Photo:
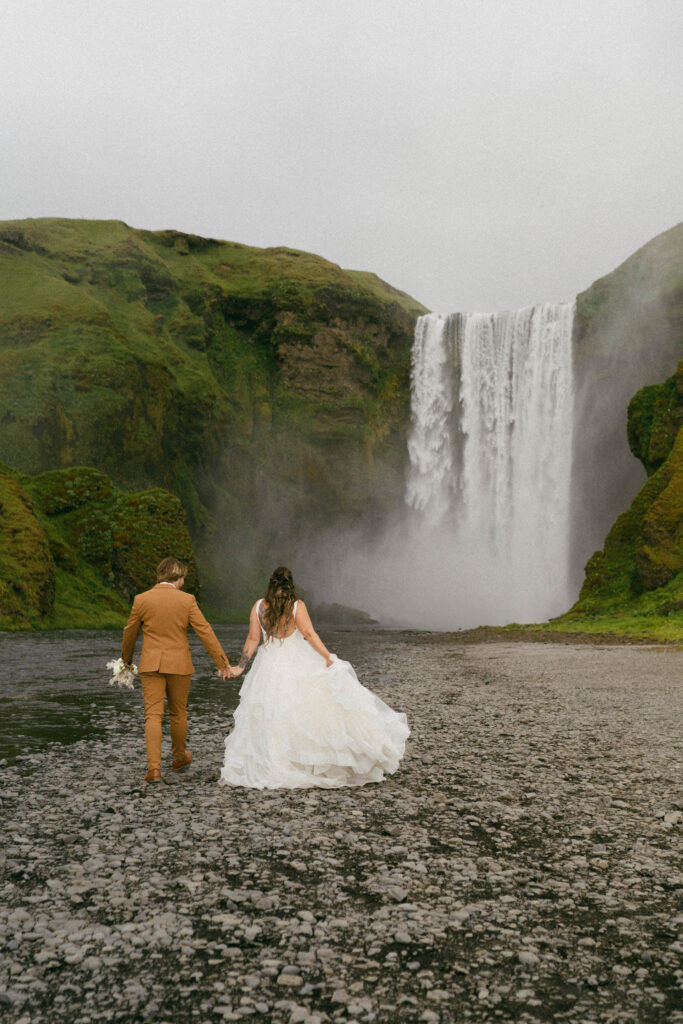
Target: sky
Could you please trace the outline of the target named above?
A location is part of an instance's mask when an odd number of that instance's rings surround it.
[[[0,15],[0,220],[47,216],[123,220],[135,228],[170,228],[262,247],[282,245],[315,252],[346,268],[372,271],[435,311],[493,311],[571,298],[659,233],[683,221],[683,1],[670,0],[100,0],[3,0]]]

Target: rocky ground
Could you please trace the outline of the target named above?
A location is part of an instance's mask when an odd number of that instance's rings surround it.
[[[384,784],[339,791],[254,792],[216,786],[229,714],[221,706],[198,703],[190,717],[194,767],[156,787],[142,784],[142,724],[138,695],[109,727],[107,740],[90,740],[20,759],[1,768],[3,840],[0,858],[0,1015],[11,1024],[112,1021],[184,1022],[188,1021],[357,1022],[683,1022],[683,933],[681,652],[668,649],[518,643],[463,644],[455,637],[371,633],[354,641],[353,657],[362,679],[397,709],[407,712],[413,733],[402,769]]]

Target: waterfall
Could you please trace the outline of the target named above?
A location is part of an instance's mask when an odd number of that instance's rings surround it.
[[[432,564],[431,581],[443,608],[462,609],[451,625],[541,620],[564,611],[571,602],[569,566],[570,548],[570,488],[573,400],[571,343],[574,305],[568,303],[539,305],[501,314],[426,315],[417,321],[412,360],[412,423],[408,446],[410,465],[406,494],[421,549]]]

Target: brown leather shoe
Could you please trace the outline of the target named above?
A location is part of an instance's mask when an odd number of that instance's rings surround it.
[[[173,771],[178,772],[183,770],[189,766],[193,758],[192,752],[187,749],[181,759],[173,759],[172,766]]]
[[[162,778],[160,769],[150,769],[145,776],[144,781],[147,782],[162,782]]]

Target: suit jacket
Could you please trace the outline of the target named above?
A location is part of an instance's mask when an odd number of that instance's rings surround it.
[[[130,616],[123,633],[122,658],[127,663],[132,661],[137,638],[141,626],[143,631],[143,642],[138,669],[140,673],[155,672],[183,675],[190,675],[194,671],[187,634],[188,624],[192,627],[218,668],[226,668],[229,662],[213,630],[201,612],[193,595],[181,591],[170,585],[158,584],[152,589],[137,595],[134,600]]]

